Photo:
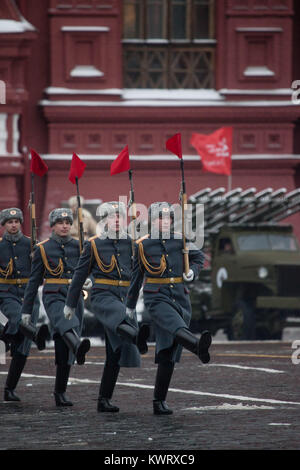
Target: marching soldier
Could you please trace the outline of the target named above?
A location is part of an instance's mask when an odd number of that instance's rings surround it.
[[[24,235],[21,230],[21,225],[23,222],[23,215],[21,210],[17,208],[4,209],[0,213],[0,223],[5,229],[4,235],[0,240],[0,308],[3,314],[7,317],[8,321],[3,329],[1,324],[1,338],[6,344],[8,350],[10,345],[12,359],[10,365],[5,385],[4,396],[4,401],[20,401],[20,398],[14,392],[24,368],[30,349],[32,340],[35,342],[40,350],[45,349],[45,343],[48,333],[47,325],[43,325],[38,331],[36,325],[39,315],[39,304],[38,299],[33,298],[34,303],[33,314],[31,320],[31,324],[26,325],[22,323],[21,309],[26,285],[29,279],[31,267],[31,245],[30,238]]]
[[[91,292],[91,304],[93,312],[105,329],[106,349],[106,360],[100,385],[97,411],[102,412],[118,412],[119,408],[111,404],[110,400],[113,394],[120,367],[140,367],[140,361],[139,350],[142,354],[148,351],[146,342],[149,332],[149,327],[138,330],[136,316],[128,317],[126,313],[125,301],[130,280],[132,255],[131,241],[124,228],[126,213],[126,208],[123,203],[109,202],[100,206],[101,222],[106,231],[88,240],[85,244],[83,252],[76,268],[66,301],[65,316],[73,318],[75,307],[83,284],[88,275],[92,274],[94,282]]]
[[[69,234],[73,220],[72,211],[67,208],[56,208],[49,215],[49,221],[52,232],[50,238],[38,244],[34,253],[31,275],[26,289],[22,311],[24,318],[29,319],[33,308],[33,301],[39,286],[44,282],[42,300],[49,319],[55,346],[56,377],[54,394],[56,406],[72,406],[73,404],[65,394],[71,366],[76,358],[78,365],[84,364],[86,354],[90,348],[90,343],[89,339],[80,340],[79,336],[82,330],[84,306],[82,296],[78,295],[75,312],[72,320],[66,320],[63,311],[68,289],[72,276],[80,255],[79,242],[73,239]]]
[[[151,225],[155,229],[158,236],[146,236],[136,242],[136,254],[132,277],[127,299],[127,314],[134,312],[141,287],[144,281],[143,293],[145,305],[155,326],[156,342],[155,362],[158,364],[154,392],[153,408],[154,414],[161,415],[171,414],[172,412],[165,401],[174,368],[175,362],[179,362],[182,350],[182,346],[197,355],[203,363],[209,362],[210,358],[208,350],[211,343],[211,334],[207,331],[203,332],[199,340],[188,328],[191,316],[191,306],[188,291],[184,282],[191,282],[198,274],[203,265],[204,255],[195,247],[189,251],[190,270],[186,276],[184,272],[183,253],[183,240],[176,237],[172,228],[174,220],[174,214],[169,203],[164,202],[151,204],[149,212]]]

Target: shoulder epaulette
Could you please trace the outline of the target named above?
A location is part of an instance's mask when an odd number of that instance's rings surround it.
[[[137,244],[145,240],[146,239],[148,239],[150,235],[148,234],[146,234],[146,235],[137,240],[136,241]]]
[[[88,241],[91,241],[99,237],[96,235],[93,236],[88,239]]]
[[[42,245],[48,241],[49,241],[49,238],[46,239],[38,243],[36,246],[38,246]]]

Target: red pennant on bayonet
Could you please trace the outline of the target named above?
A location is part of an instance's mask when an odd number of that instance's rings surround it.
[[[80,179],[84,172],[86,165],[75,153],[73,153],[70,171],[69,174],[69,179],[74,185],[76,182],[76,178]]]
[[[113,162],[110,169],[110,174],[113,175],[126,171],[130,170],[130,166],[129,153],[128,146],[127,144],[118,156]]]
[[[48,167],[36,151],[32,149],[30,149],[31,155],[31,160],[30,171],[35,174],[42,177],[43,176],[47,173],[48,169]]]
[[[181,139],[181,135],[182,134],[178,133],[176,134],[167,140],[166,145],[166,149],[177,155],[181,160],[182,158],[182,154]]]

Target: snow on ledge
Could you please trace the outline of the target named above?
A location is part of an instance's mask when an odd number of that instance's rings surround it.
[[[26,20],[21,15],[20,20],[20,21],[5,19],[0,19],[0,34],[23,33],[27,31],[35,31],[35,28]]]
[[[224,100],[220,93],[214,89],[202,89],[198,90],[192,89],[123,89],[123,98],[126,100],[183,100],[189,101],[198,100],[220,101]]]
[[[71,77],[101,77],[105,74],[102,71],[98,70],[95,66],[91,65],[77,65],[72,69],[70,73]]]
[[[77,89],[73,88],[55,87],[49,87],[44,90],[44,92],[48,95],[122,95],[123,90],[121,89],[116,88],[106,89]]]

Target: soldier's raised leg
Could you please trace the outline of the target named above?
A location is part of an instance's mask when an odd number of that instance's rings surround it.
[[[71,329],[67,331],[62,335],[62,338],[65,343],[70,351],[75,355],[78,365],[83,365],[85,361],[85,354],[89,351],[90,347],[90,340],[86,338],[85,338],[81,340],[78,335],[74,329]]]
[[[191,352],[197,355],[203,363],[208,363],[210,360],[210,355],[208,351],[212,341],[211,334],[209,331],[205,331],[201,334],[200,338],[196,337],[188,328],[179,328],[176,332],[175,337],[175,341]]]
[[[147,342],[150,332],[150,328],[148,324],[142,324],[140,328],[138,329],[133,326],[125,321],[117,327],[117,333],[125,340],[134,344],[138,347],[140,354],[146,354],[148,350]]]

